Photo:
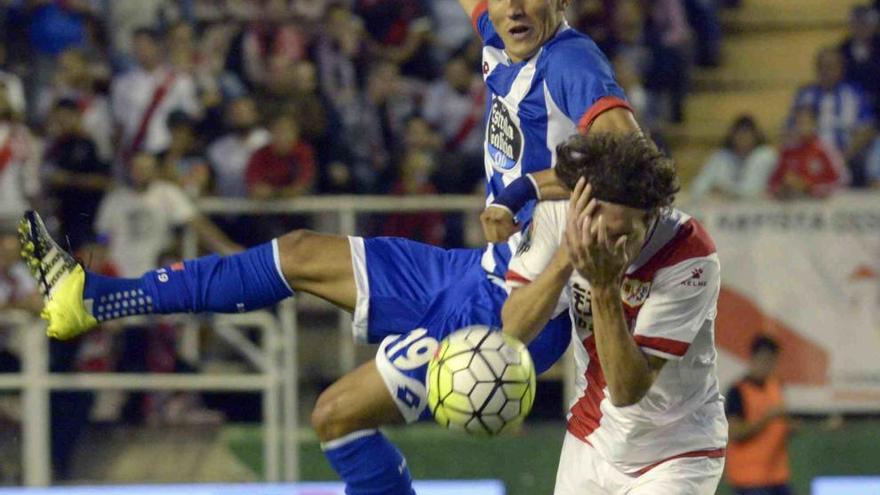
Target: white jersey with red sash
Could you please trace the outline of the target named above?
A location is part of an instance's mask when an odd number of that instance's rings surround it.
[[[568,430],[572,435],[590,444],[609,462],[624,473],[639,474],[664,461],[685,456],[722,457],[727,439],[727,425],[715,370],[714,321],[720,284],[720,267],[714,244],[701,225],[685,213],[672,209],[661,214],[637,259],[627,270],[621,292],[624,313],[635,340],[644,352],[667,360],[655,382],[641,401],[629,407],[616,407],[611,403],[596,348],[592,327],[589,283],[575,271],[560,299],[556,315],[569,308],[574,325],[578,397],[568,414]],[[566,224],[567,201],[539,202],[524,242],[510,263],[506,284],[512,289],[525,285],[536,278],[550,262],[561,243]]]

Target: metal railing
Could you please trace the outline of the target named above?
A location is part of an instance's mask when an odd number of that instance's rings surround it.
[[[28,314],[18,311],[3,311],[0,315],[4,324],[22,333],[21,373],[0,373],[0,390],[22,392],[22,455],[23,481],[26,486],[48,486],[51,482],[50,421],[50,392],[63,390],[185,390],[246,392],[255,391],[262,392],[264,477],[267,481],[294,480],[298,478],[298,447],[295,434],[298,369],[296,358],[295,329],[289,326],[282,330],[282,325],[296,325],[292,302],[286,301],[280,307],[280,319],[266,311],[229,315],[218,315],[212,319],[212,324],[225,340],[240,350],[259,372],[255,373],[189,374],[157,373],[153,374],[131,373],[50,373],[48,359],[49,352],[44,323]],[[239,333],[242,328],[256,328],[262,332],[261,347],[255,346]],[[128,318],[129,323],[150,318]],[[179,322],[193,317],[180,317]]]

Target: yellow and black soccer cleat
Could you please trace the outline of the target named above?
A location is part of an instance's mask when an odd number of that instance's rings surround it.
[[[83,292],[85,281],[85,271],[78,261],[63,249],[52,239],[39,215],[34,211],[27,211],[20,222],[18,232],[21,245],[21,255],[36,280],[43,295],[45,303],[41,316],[48,321],[47,335],[60,340],[71,339],[96,326],[97,321],[88,310],[83,299]]]

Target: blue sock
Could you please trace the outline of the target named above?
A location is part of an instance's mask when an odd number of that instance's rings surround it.
[[[206,312],[229,313],[249,311],[269,306],[291,296],[293,292],[281,273],[277,255],[277,241],[273,240],[238,254],[224,257],[212,255],[179,263],[147,273],[138,279],[126,279],[106,277],[87,272],[84,293],[86,306],[99,321],[133,315],[154,313],[159,314],[191,312],[195,313]]]
[[[350,434],[342,438],[322,444],[324,453],[331,465],[345,483],[347,495],[415,495],[412,485],[412,478],[402,454],[378,430],[362,430]]]

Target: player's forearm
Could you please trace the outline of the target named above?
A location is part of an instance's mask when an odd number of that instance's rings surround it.
[[[568,199],[572,192],[567,188],[557,176],[554,169],[545,169],[531,174],[534,180],[538,190],[538,195],[541,200],[555,200]]]
[[[618,407],[628,406],[636,403],[642,399],[652,384],[654,377],[647,358],[635,342],[626,323],[619,295],[620,288],[592,288],[591,293],[591,303],[595,341],[600,362],[610,394],[612,403]]]
[[[502,309],[503,332],[515,337],[523,342],[528,343],[535,338],[551,318],[560,296],[571,275],[572,269],[570,262],[564,254],[558,254],[550,266],[531,283],[523,287],[515,289],[505,303]]]

